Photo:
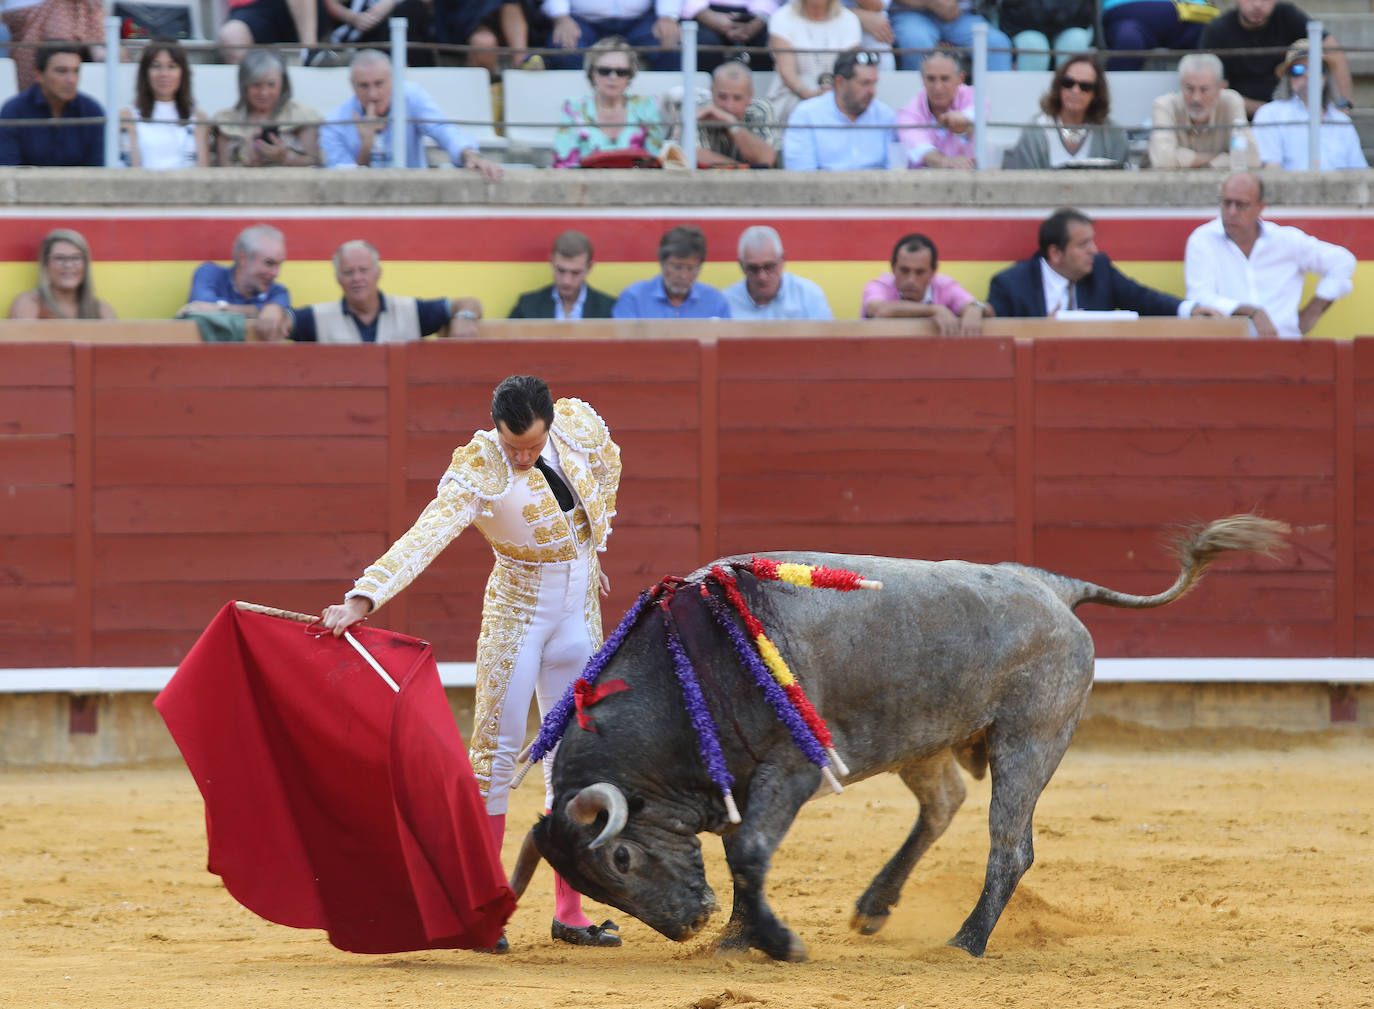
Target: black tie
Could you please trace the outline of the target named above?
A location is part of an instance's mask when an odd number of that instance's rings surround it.
[[[574,508],[574,500],[571,492],[564,480],[539,455],[536,459],[535,465],[544,476],[562,511],[567,512]]]

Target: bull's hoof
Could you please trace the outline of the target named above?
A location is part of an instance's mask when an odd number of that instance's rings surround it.
[[[979,958],[983,956],[986,946],[986,937],[975,936],[962,930],[948,941],[946,946],[962,949],[970,955]]]
[[[797,935],[786,928],[769,940],[756,936],[751,937],[744,928],[737,926],[728,926],[719,939],[716,951],[719,956],[739,956],[747,954],[751,949],[757,949],[774,960],[790,962],[804,962],[808,955],[805,945]]]
[[[885,925],[889,918],[889,914],[885,912],[880,914],[866,914],[856,911],[850,922],[851,928],[863,935],[873,935],[879,932]]]

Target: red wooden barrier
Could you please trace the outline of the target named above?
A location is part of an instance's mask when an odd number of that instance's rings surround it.
[[[313,612],[335,599],[424,506],[454,447],[486,425],[489,390],[509,372],[541,373],[557,394],[585,397],[604,415],[624,450],[625,476],[606,567],[614,586],[606,617],[613,622],[639,589],[668,573],[685,573],[719,553],[791,548],[1029,562],[1132,591],[1158,592],[1177,569],[1160,542],[1161,526],[1255,508],[1295,524],[1294,548],[1277,561],[1228,559],[1193,597],[1160,612],[1083,609],[1102,655],[1374,656],[1374,339],[1349,344],[1163,340],[855,339],[511,340],[370,347],[6,345],[0,354],[0,666],[174,665],[223,601],[235,596]],[[467,533],[377,620],[432,640],[443,660],[471,659],[489,554],[479,535]]]

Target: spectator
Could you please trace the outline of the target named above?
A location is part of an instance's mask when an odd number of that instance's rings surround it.
[[[1236,6],[1215,18],[1201,33],[1200,47],[1207,50],[1255,49],[1254,55],[1245,53],[1222,56],[1227,85],[1243,95],[1249,117],[1253,117],[1258,108],[1272,99],[1275,88],[1275,70],[1284,58],[1278,51],[1307,36],[1308,15],[1294,4],[1272,0],[1237,0]],[[1337,103],[1338,108],[1349,109],[1353,88],[1348,60],[1330,35],[1324,39],[1324,60],[1330,65],[1339,97]]]
[[[974,89],[966,84],[962,68],[952,52],[943,50],[930,54],[921,65],[923,88],[896,115],[898,140],[906,154],[908,168],[976,168],[973,147]]]
[[[472,337],[477,335],[476,321],[482,317],[481,301],[471,297],[425,299],[383,294],[378,287],[382,269],[378,250],[366,241],[352,240],[340,244],[333,257],[335,276],[344,295],[341,299],[292,310],[291,339],[298,342],[343,343],[386,343],[412,341],[437,333],[441,336]]]
[[[129,167],[159,170],[209,166],[209,127],[203,112],[196,108],[192,96],[191,71],[184,49],[174,42],[153,41],[144,49],[137,72],[134,107],[121,110],[121,121],[128,143]]]
[[[238,101],[236,105],[219,111],[213,117],[213,144],[218,165],[224,167],[316,166],[321,164],[318,125],[323,116],[314,108],[293,100],[290,80],[284,63],[277,51],[255,48],[245,54],[238,71]]]
[[[616,298],[591,287],[587,281],[593,262],[593,247],[586,235],[571,229],[559,235],[554,244],[551,259],[553,283],[537,290],[520,295],[509,317],[513,319],[574,319],[611,318]]]
[[[904,70],[919,70],[926,55],[942,43],[970,51],[973,45],[973,29],[975,25],[988,23],[982,16],[974,13],[972,0],[893,0],[888,15],[894,33],[900,67]],[[1011,70],[1012,64],[1011,41],[1006,34],[994,26],[988,24],[988,70]]]
[[[537,29],[545,23],[536,0],[434,0],[432,35],[437,43],[472,46],[465,58],[468,66],[485,66],[493,83],[500,81],[500,54],[494,51],[498,46],[508,49],[506,64],[517,69],[544,69],[543,56],[527,54],[527,49],[537,41],[541,46],[545,40]]]
[[[319,8],[321,0],[228,0],[228,17],[219,29],[218,40],[225,62],[238,64],[249,47],[284,43],[299,43],[309,51],[318,44],[320,23]]]
[[[1126,132],[1109,120],[1110,98],[1105,76],[1095,55],[1079,54],[1071,57],[1062,65],[1040,103],[1042,111],[1021,133],[1015,146],[1005,155],[1003,167],[1013,169],[1036,169],[1059,168],[1074,162],[1103,159],[1123,164],[1130,156]]]
[[[79,46],[59,46],[40,50],[37,57],[37,78],[35,83],[6,101],[0,109],[0,120],[104,119],[104,110],[96,100],[78,91],[81,56]],[[11,124],[0,125],[0,166],[103,166],[105,162],[102,121],[70,125],[61,124],[24,126]]]
[[[103,51],[105,4],[100,0],[3,0],[3,19],[10,32],[12,42],[28,44],[10,45],[9,56],[13,58],[17,90],[23,91],[35,83],[39,72],[38,59],[45,46],[55,40],[71,45],[81,58],[103,59]]]
[[[1265,167],[1276,167],[1288,170],[1307,170],[1311,168],[1309,152],[1309,115],[1307,93],[1309,43],[1303,38],[1291,46],[1284,60],[1275,71],[1283,82],[1280,91],[1285,96],[1262,106],[1254,114],[1254,132],[1260,160]],[[1332,75],[1323,73],[1322,78],[1324,108],[1319,136],[1321,170],[1363,169],[1368,167],[1359,136],[1349,116],[1339,108],[1335,98]],[[1329,64],[1332,56],[1324,51],[1323,62]]]
[[[999,0],[997,5],[999,29],[1011,38],[1016,69],[1023,71],[1048,71],[1054,62],[1051,51],[1062,54],[1086,51],[1093,48],[1094,23],[1096,14],[1094,0]]]
[[[778,0],[682,0],[681,20],[695,20],[698,24],[698,70],[712,71],[726,62],[733,60],[760,71],[773,70],[773,62],[770,52],[749,51],[753,49],[766,49],[769,43],[768,22],[779,6]]]
[[[552,23],[550,47],[569,51],[588,49],[599,40],[612,37],[622,38],[635,48],[666,47],[665,51],[647,53],[646,60],[652,70],[677,70],[680,65],[680,55],[677,50],[680,40],[679,14],[682,0],[543,0],[542,10]],[[546,60],[551,67],[562,69],[576,69],[580,58],[571,53],[551,56]]]
[[[1088,216],[1072,208],[1060,208],[1039,226],[1038,252],[993,276],[988,300],[997,317],[1046,317],[1067,310],[1127,310],[1150,316],[1220,315],[1217,311],[1191,300],[1182,300],[1136,283],[1117,270],[1106,254],[1097,249],[1093,222]]]
[[[793,112],[784,135],[784,168],[797,171],[879,169],[889,168],[892,143],[896,140],[894,112],[886,105],[875,99],[878,79],[878,54],[864,51],[842,53],[835,62],[833,91],[800,103]]]
[[[1347,249],[1312,237],[1297,228],[1260,220],[1265,207],[1262,180],[1249,172],[1233,174],[1223,183],[1219,217],[1199,227],[1190,235],[1185,248],[1185,273],[1188,297],[1207,301],[1226,314],[1250,317],[1253,335],[1263,338],[1301,339],[1335,300],[1351,293],[1356,259]],[[1305,279],[1308,273],[1320,276],[1313,297],[1299,310]]]
[[[1221,59],[1211,53],[1191,53],[1181,58],[1178,68],[1180,88],[1155,99],[1152,104],[1148,159],[1149,167],[1162,170],[1186,170],[1202,168],[1228,168],[1230,164],[1230,145],[1234,125],[1239,123],[1249,167],[1258,167],[1260,162],[1254,135],[1247,125],[1243,99],[1237,92],[1224,87]]]
[[[772,124],[775,114],[765,99],[755,97],[751,72],[747,66],[734,59],[720,64],[712,74],[711,102],[697,109],[698,134],[697,145],[698,164],[703,166],[742,165],[764,168],[772,167],[776,164],[778,134]]]
[[[833,314],[823,291],[815,282],[786,271],[786,259],[780,237],[776,230],[767,226],[751,226],[741,233],[738,246],[739,263],[745,277],[725,289],[723,293],[732,318],[766,320],[789,319],[833,319]]]
[[[627,91],[638,69],[637,55],[623,37],[609,37],[597,41],[585,54],[585,72],[593,91],[579,99],[565,101],[562,111],[563,124],[554,137],[554,168],[580,167],[590,156],[610,151],[644,152],[646,156],[657,157],[664,145],[658,102],[647,96],[628,95]]]
[[[389,118],[393,96],[391,67],[388,57],[378,50],[365,49],[357,52],[350,62],[350,81],[355,95],[329,116],[320,132],[320,145],[326,166],[332,168],[385,167],[391,164],[391,126]],[[403,98],[406,116],[405,167],[424,168],[428,164],[423,148],[423,137],[429,137],[444,151],[455,166],[477,169],[488,182],[502,178],[502,166],[481,156],[476,138],[451,123],[444,122],[442,113],[427,92],[415,82],[405,82]]]
[[[1157,48],[1196,49],[1205,22],[1201,18],[1212,17],[1217,9],[1204,0],[1120,0],[1101,0],[1102,24],[1108,49],[1131,52],[1135,55],[1112,57],[1107,64],[1109,70],[1138,70],[1144,66],[1143,52]]]
[[[879,71],[886,72],[896,71],[897,65],[893,49],[895,38],[888,15],[891,0],[842,0],[843,5],[855,14],[860,21],[861,33],[858,48],[878,52],[880,56]]]
[[[433,0],[319,0],[323,10],[322,34],[327,34],[327,44],[353,47],[364,45],[389,44],[391,36],[390,18],[406,18],[406,62],[408,66],[435,66],[435,50],[428,44],[434,41],[431,23],[431,12],[435,7]]]
[[[689,319],[730,318],[730,311],[725,299],[718,290],[696,280],[706,256],[706,241],[704,233],[698,228],[691,226],[679,226],[670,229],[661,237],[658,253],[661,275],[632,284],[623,291],[615,304],[612,314],[617,319]]]
[[[983,319],[994,314],[990,306],[974,297],[952,278],[938,273],[938,251],[932,240],[923,234],[915,233],[901,237],[894,247],[890,261],[891,271],[868,283],[863,290],[861,315],[865,318],[931,318],[942,336],[981,336]]]
[[[55,229],[45,236],[40,246],[38,261],[38,283],[36,288],[22,292],[14,298],[9,310],[9,319],[113,319],[117,316],[109,304],[96,296],[90,272],[91,258],[88,244],[80,233],[68,229]]]
[[[286,247],[282,233],[271,226],[260,224],[245,229],[237,236],[233,249],[233,265],[224,267],[210,261],[200,265],[193,275],[188,302],[178,313],[232,312],[253,320],[268,302],[287,308],[290,304],[289,291],[275,281],[286,258]]]
[[[835,57],[840,53],[859,47],[862,35],[862,28],[858,17],[836,0],[790,0],[773,14],[769,21],[769,45],[772,50],[776,73],[775,82],[767,97],[778,123],[786,123],[798,102],[819,96],[831,88]]]

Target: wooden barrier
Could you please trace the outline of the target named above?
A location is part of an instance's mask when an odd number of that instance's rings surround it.
[[[174,665],[223,602],[240,597],[311,612],[334,600],[426,503],[454,447],[485,426],[490,388],[512,371],[543,374],[557,394],[585,397],[606,417],[623,449],[627,469],[606,566],[614,584],[606,619],[613,621],[643,586],[725,552],[796,548],[1029,562],[1131,591],[1158,592],[1177,570],[1159,543],[1160,526],[1255,508],[1295,524],[1294,548],[1277,561],[1228,559],[1194,597],[1160,612],[1138,612],[1084,608],[1103,656],[1374,656],[1374,515],[1355,504],[1374,495],[1374,340],[1298,342],[1148,339],[893,339],[851,322],[845,337],[702,336],[708,325],[655,328],[653,339],[546,338],[536,325],[523,338],[381,346],[122,346],[39,343],[0,346],[0,666]],[[441,660],[471,660],[489,552],[479,535],[465,535],[376,619],[432,641]]]
[[[0,320],[0,343],[40,343],[51,344],[70,343],[93,344],[195,343],[201,343],[200,331],[193,321],[184,319],[170,320]]]

